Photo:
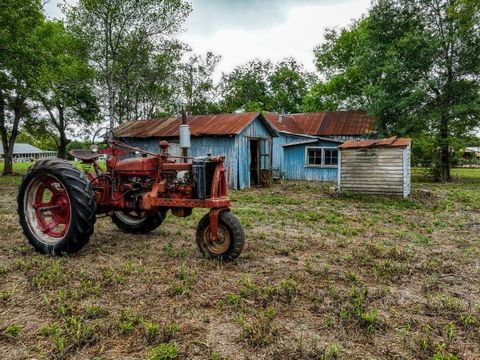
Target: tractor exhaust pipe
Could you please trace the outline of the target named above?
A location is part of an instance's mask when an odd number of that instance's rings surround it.
[[[180,147],[182,151],[183,162],[187,163],[188,161],[188,151],[191,146],[191,139],[190,128],[188,124],[187,123],[187,118],[186,109],[184,106],[182,109],[182,123],[180,126],[179,135],[180,133]]]

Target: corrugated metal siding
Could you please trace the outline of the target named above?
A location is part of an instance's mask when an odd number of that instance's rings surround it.
[[[403,156],[404,176],[404,198],[408,197],[411,191],[411,145],[408,146],[408,147],[403,150]]]
[[[404,155],[405,148],[373,148],[371,149],[345,149],[341,150],[340,190],[373,194],[393,195],[401,197],[405,197],[405,191],[404,184],[407,178],[404,173],[406,157]]]
[[[321,147],[338,147],[330,142],[322,141],[315,144],[294,146],[284,148],[284,173],[285,179],[290,180],[328,181],[336,181],[337,177],[338,169],[330,167],[305,167],[305,155],[306,147],[316,146]]]

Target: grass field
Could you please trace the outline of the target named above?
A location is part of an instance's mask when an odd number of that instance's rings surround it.
[[[231,192],[235,212],[240,217],[247,235],[247,248],[237,261],[226,264],[203,260],[194,241],[195,226],[205,211],[196,210],[190,219],[178,219],[170,216],[161,228],[148,235],[128,235],[117,230],[108,218],[99,219],[90,242],[78,255],[58,258],[36,254],[22,236],[15,211],[16,186],[21,177],[0,177],[0,359],[46,358],[71,359],[425,359],[479,359],[480,352],[480,170],[454,170],[455,181],[446,185],[429,182],[420,170],[414,172],[413,195],[407,200],[360,196],[329,197],[326,193],[327,185],[314,183],[286,183],[270,188]]]

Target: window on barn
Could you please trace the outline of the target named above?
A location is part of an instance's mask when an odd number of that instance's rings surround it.
[[[334,166],[338,165],[338,149],[329,149],[325,148],[324,151],[324,165],[327,166]]]
[[[308,151],[308,165],[311,166],[321,166],[322,164],[322,149],[320,148],[310,148],[306,151]]]
[[[334,167],[338,166],[338,148],[308,147],[306,149],[306,166],[311,167]]]

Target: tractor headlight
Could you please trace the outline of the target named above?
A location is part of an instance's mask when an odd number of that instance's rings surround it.
[[[90,150],[94,153],[97,153],[98,151],[98,146],[95,144],[94,144],[90,146]]]

